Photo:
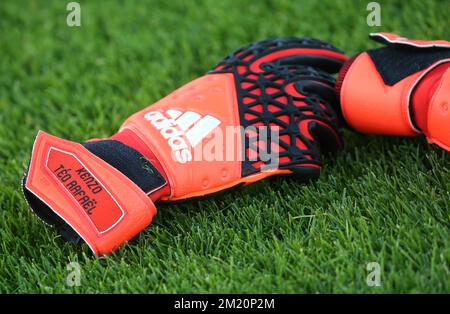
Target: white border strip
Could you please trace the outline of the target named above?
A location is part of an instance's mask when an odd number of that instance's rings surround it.
[[[409,39],[403,37],[399,37],[397,40],[392,40],[380,33],[370,33],[369,36],[373,38],[380,37],[384,39],[386,41],[390,43],[396,44],[400,44],[421,48],[431,48],[435,47],[442,48],[450,48],[450,43],[448,44],[420,44],[414,43],[410,41],[404,41]]]
[[[164,184],[146,193],[147,196],[149,196],[153,193],[160,190],[161,189],[166,186],[167,186],[167,180]]]

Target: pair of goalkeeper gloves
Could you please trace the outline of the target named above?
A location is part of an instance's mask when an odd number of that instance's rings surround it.
[[[362,52],[350,58],[330,44],[310,38],[290,38],[267,40],[251,44],[232,53],[205,75],[183,86],[159,101],[128,118],[115,135],[105,139],[94,139],[79,143],[61,139],[40,131],[36,137],[29,166],[23,178],[23,192],[30,207],[43,221],[55,227],[65,240],[78,243],[86,242],[96,255],[109,254],[149,225],[156,212],[155,203],[194,199],[233,189],[275,175],[286,175],[302,182],[318,178],[324,157],[343,148],[342,128],[346,127],[364,133],[409,136],[425,136],[428,141],[450,151],[450,42],[409,40],[390,33],[377,33],[370,36],[385,47]],[[333,75],[340,72],[336,81]]]

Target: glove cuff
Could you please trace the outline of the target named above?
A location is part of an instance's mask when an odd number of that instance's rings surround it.
[[[35,141],[29,168],[23,179],[23,192],[32,210],[45,222],[56,227],[65,238],[74,242],[78,242],[80,237],[86,242],[94,253],[98,255],[108,254],[133,237],[150,224],[153,217],[156,213],[156,209],[152,201],[140,187],[127,174],[135,175],[130,167],[126,168],[120,165],[120,155],[115,159],[107,157],[113,166],[102,158],[106,147],[113,147],[118,154],[129,154],[129,148],[114,140],[102,141],[102,145],[91,143],[80,144],[55,137],[40,131]]]
[[[450,59],[446,59],[438,62],[425,71],[417,81],[411,93],[411,115],[417,128],[423,132],[429,142],[438,145],[450,152],[450,63]]]
[[[414,78],[408,78],[400,84],[391,87],[389,93],[386,92],[386,86],[370,56],[366,51],[355,56],[344,66],[339,75],[336,88],[338,92],[343,116],[348,126],[362,133],[392,135],[412,136],[418,134],[412,127],[409,121],[405,93],[408,89],[407,85],[411,85]]]

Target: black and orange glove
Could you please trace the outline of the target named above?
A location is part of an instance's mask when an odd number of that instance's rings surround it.
[[[343,116],[350,127],[363,133],[408,136],[424,135],[428,141],[450,152],[450,42],[442,40],[429,41],[417,40],[411,40],[387,33],[371,34],[371,38],[386,45],[384,47],[360,53],[351,58],[341,69],[336,86],[340,99]]]
[[[207,74],[185,85],[159,101],[128,118],[116,134],[107,139],[97,139],[79,143],[61,139],[40,131],[35,141],[29,167],[23,179],[23,190],[29,205],[37,215],[60,232],[65,239],[77,242],[84,240],[97,255],[108,254],[149,225],[156,212],[154,201],[172,201],[196,198],[248,184],[273,175],[289,174],[301,180],[316,178],[321,170],[323,153],[337,151],[342,145],[339,121],[336,110],[339,106],[334,91],[335,80],[329,73],[337,73],[346,59],[345,55],[330,45],[317,40],[306,38],[288,38],[263,41],[246,46],[226,58]]]

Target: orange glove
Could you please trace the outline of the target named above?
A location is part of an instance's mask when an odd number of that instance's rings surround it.
[[[450,42],[441,40],[431,41],[411,40],[387,33],[370,34],[373,40],[383,43],[386,47],[371,50],[357,54],[348,61],[340,71],[336,86],[340,98],[342,113],[348,125],[354,129],[364,133],[409,136],[424,134],[428,141],[450,151]]]
[[[316,178],[320,172],[323,151],[337,151],[342,145],[338,116],[333,108],[339,108],[334,89],[334,78],[329,74],[338,72],[347,57],[332,46],[310,38],[288,38],[264,41],[246,46],[223,60],[210,73],[187,84],[161,100],[128,118],[117,133],[108,139],[92,140],[79,144],[39,132],[34,145],[29,168],[23,180],[24,195],[33,211],[46,222],[56,227],[65,239],[75,242],[85,241],[96,254],[101,255],[112,251],[149,225],[156,212],[154,201],[172,201],[196,198],[245,185],[273,175],[290,174],[300,180]]]

